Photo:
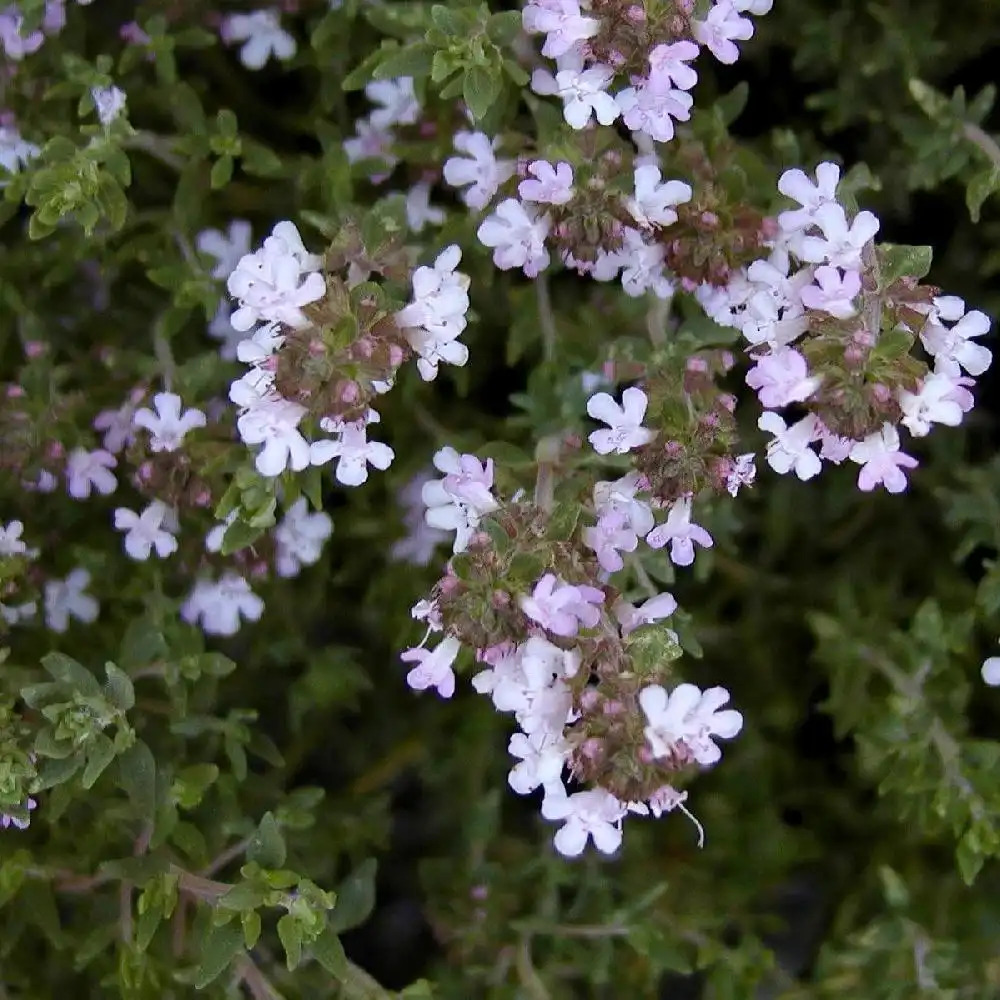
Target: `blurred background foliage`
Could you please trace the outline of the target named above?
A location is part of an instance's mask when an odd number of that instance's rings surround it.
[[[642,310],[622,296],[558,275],[550,288],[559,337],[546,358],[532,286],[492,269],[459,205],[434,240],[462,242],[472,280],[471,363],[428,386],[411,376],[384,400],[381,427],[398,460],[363,488],[326,497],[336,530],[320,566],[266,592],[267,617],[224,647],[238,670],[193,684],[183,707],[140,692],[148,739],[159,754],[223,768],[210,796],[190,814],[192,864],[205,866],[278,800],[292,868],[352,900],[343,938],[348,955],[392,991],[426,977],[405,995],[510,1000],[929,998],[1000,998],[1000,880],[997,876],[1000,696],[982,687],[978,667],[1000,637],[1000,475],[997,376],[986,374],[965,427],[935,433],[915,450],[922,463],[904,497],[859,495],[849,469],[833,469],[806,485],[762,471],[756,488],[709,515],[717,547],[677,580],[653,552],[646,570],[679,598],[691,682],[727,685],[748,723],[718,769],[699,779],[690,803],[709,834],[703,851],[682,819],[631,823],[619,858],[559,859],[536,806],[507,792],[507,721],[465,686],[450,703],[407,690],[397,652],[416,637],[408,609],[436,580],[445,553],[426,569],[390,561],[390,544],[404,534],[397,494],[444,443],[470,452],[499,439],[529,451],[554,422],[583,430],[582,371],[598,367],[619,336],[642,336]],[[934,246],[932,282],[996,317],[1000,309],[1000,111],[993,102],[1000,51],[1000,6],[981,0],[778,0],[733,68],[699,61],[698,107],[748,82],[747,101],[729,131],[774,171],[829,156],[871,172],[857,200],[880,215],[884,240]],[[302,1],[302,19],[321,39],[289,68],[247,74],[224,48],[178,48],[176,84],[159,66],[129,92],[130,120],[155,134],[212,127],[218,108],[232,108],[242,134],[277,154],[281,167],[240,172],[218,192],[207,185],[207,161],[177,174],[170,151],[139,143],[131,152],[133,213],[121,232],[87,239],[73,228],[32,244],[8,221],[0,254],[0,350],[5,376],[20,364],[16,340],[42,335],[59,346],[66,385],[96,408],[118,402],[119,388],[96,379],[98,347],[111,348],[117,365],[152,375],[148,317],[176,307],[176,281],[149,282],[151,268],[185,267],[172,235],[250,217],[258,239],[276,220],[372,200],[374,190],[348,168],[339,146],[366,104],[338,82],[379,39],[355,2],[336,12]],[[139,976],[110,951],[119,902],[113,892],[50,892],[30,876],[34,858],[81,873],[132,851],[132,838],[108,798],[77,796],[23,833],[0,832],[0,900],[8,895],[0,967],[9,997],[189,994],[169,981],[170,941],[152,947]],[[57,525],[44,544],[101,572],[97,589],[122,612],[74,635],[72,654],[94,668],[122,642],[122,620],[138,616],[171,639],[169,616],[119,562],[103,565],[100,516],[81,506],[67,524],[64,498],[32,497],[32,519]],[[232,371],[207,345],[202,315],[188,311],[170,320],[185,385],[223,384]],[[132,5],[100,0],[58,45],[94,59]],[[40,100],[29,73],[4,98],[39,137],[64,128],[65,106]],[[316,964],[286,974],[276,960],[270,982],[285,997],[338,995]],[[201,711],[232,719],[230,727],[193,744],[157,723],[157,713],[196,719]],[[94,312],[74,262],[97,257],[110,306]],[[232,745],[257,733],[244,782],[231,774]],[[16,641],[17,662],[37,661],[50,639],[41,632]],[[54,428],[71,443],[73,422]]]

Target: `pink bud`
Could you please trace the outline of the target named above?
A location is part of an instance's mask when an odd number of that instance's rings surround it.
[[[510,605],[510,595],[505,591],[497,589],[499,590],[494,590],[491,596],[491,603],[494,608],[498,610],[505,608]]]
[[[53,441],[48,443],[45,449],[45,453],[48,458],[55,460],[61,459],[65,453],[65,449],[62,443],[58,441]]]
[[[152,461],[146,461],[138,468],[137,473],[140,482],[147,483],[147,484],[152,480],[154,468]]]
[[[212,500],[211,492],[206,488],[201,490],[194,496],[193,501],[194,504],[199,507],[206,507],[210,505]]]
[[[326,352],[326,347],[324,343],[316,337],[310,340],[308,347],[308,352],[311,356],[316,357],[323,356]]]
[[[626,12],[626,16],[633,24],[643,24],[646,20],[646,12],[641,6],[633,5],[628,8]]]
[[[648,765],[652,763],[655,759],[650,748],[644,744],[639,748],[637,756],[641,763]]]
[[[587,687],[580,696],[580,703],[581,709],[585,712],[592,712],[596,710],[601,702],[602,698],[598,691],[591,687]]]
[[[39,357],[45,353],[47,349],[47,345],[41,341],[27,341],[24,346],[25,353],[28,358],[35,358]]]
[[[397,344],[391,344],[388,351],[389,361],[393,368],[397,367],[402,363],[404,355],[402,347]]]
[[[354,350],[362,357],[366,358],[371,358],[374,352],[375,344],[371,337],[366,336],[359,339],[354,346]]]
[[[592,761],[596,761],[603,755],[604,749],[604,745],[603,740],[594,737],[586,740],[581,746],[580,751],[581,755],[586,759]]]
[[[489,888],[485,885],[475,885],[470,890],[470,897],[475,900],[482,901],[488,898],[489,894]]]
[[[849,344],[844,351],[844,361],[850,368],[858,367],[864,363],[867,352],[862,348],[854,344]]]
[[[684,447],[679,441],[670,441],[664,444],[664,451],[667,456],[671,458],[676,458],[684,453]]]
[[[460,583],[459,579],[453,573],[449,564],[447,575],[440,579],[437,586],[443,596],[453,592],[459,587]]]
[[[602,367],[602,372],[605,378],[613,382],[615,381],[615,372],[616,370],[614,361],[609,360],[604,363]]]
[[[701,213],[699,218],[703,225],[709,228],[715,228],[719,223],[719,218],[716,213],[709,211],[705,211]]]
[[[25,391],[22,387],[15,385],[11,385],[6,388],[6,393],[7,397],[12,399],[17,398],[21,398],[26,395]]]
[[[698,283],[689,277],[682,276],[680,282],[682,289],[686,292],[690,294],[694,293],[698,287]]]
[[[720,359],[723,371],[727,372],[731,370],[735,364],[734,355],[728,350],[726,351],[722,351],[720,355]]]
[[[702,357],[693,356],[687,360],[686,367],[686,371],[693,373],[707,373],[709,370],[709,365],[706,359]]]
[[[437,133],[437,124],[432,121],[422,121],[419,126],[418,130],[421,137],[426,138],[434,137]]]
[[[621,714],[624,710],[624,706],[622,702],[618,700],[606,700],[603,706],[603,713],[608,716],[613,716]]]
[[[718,398],[719,404],[731,414],[735,411],[737,404],[737,400],[735,396],[731,394],[721,394]]]
[[[890,401],[892,397],[891,390],[886,385],[879,383],[875,383],[871,388],[872,397],[879,403],[884,404]]]
[[[776,218],[772,217],[765,217],[760,224],[760,234],[764,239],[769,241],[774,239],[780,234],[780,227]]]
[[[360,388],[356,382],[350,381],[342,381],[338,387],[338,399],[342,402],[348,404],[356,403],[359,399],[361,394]]]

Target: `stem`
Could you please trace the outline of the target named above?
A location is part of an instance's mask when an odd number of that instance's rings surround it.
[[[199,874],[206,878],[210,878],[224,868],[232,861],[245,852],[251,842],[251,838],[247,837],[228,848],[220,854],[204,869]]]
[[[126,880],[121,883],[119,891],[120,932],[123,943],[128,944],[132,941],[133,933],[132,900],[133,883]],[[148,849],[153,833],[153,824],[147,822],[134,843],[133,856],[138,857],[144,855]]]
[[[984,130],[979,125],[969,122],[963,123],[962,132],[963,136],[983,152],[996,168],[1000,170],[1000,145]]]
[[[186,161],[180,156],[172,151],[172,140],[168,137],[145,131],[139,131],[123,141],[123,148],[144,151],[171,168],[178,171],[182,170]]]
[[[244,954],[237,960],[238,981],[246,985],[253,1000],[284,1000],[283,996],[276,990],[264,974],[248,954]]]
[[[548,283],[547,275],[541,272],[535,280],[539,319],[542,334],[543,358],[547,363],[553,361],[555,356],[558,337]]]
[[[528,934],[534,934],[567,938],[598,939],[625,937],[631,932],[631,927],[619,924],[600,925],[572,924],[549,924],[526,921],[512,925],[517,929]]]
[[[863,315],[865,328],[877,342],[881,332],[883,305],[883,301],[881,289],[881,276],[874,242],[869,242],[864,248],[862,254],[862,263],[874,281],[875,287],[873,291],[863,293]]]

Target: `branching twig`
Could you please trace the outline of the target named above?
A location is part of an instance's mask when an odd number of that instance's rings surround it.
[[[996,169],[1000,169],[1000,145],[983,129],[975,123],[967,122],[963,123],[962,132],[964,137],[986,155]]]

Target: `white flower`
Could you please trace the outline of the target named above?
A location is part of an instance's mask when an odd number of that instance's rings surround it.
[[[230,320],[236,330],[248,330],[259,322],[279,322],[298,328],[308,323],[301,307],[321,299],[326,291],[325,279],[317,270],[317,257],[306,253],[296,229],[289,221],[279,224],[257,252],[243,256],[226,282],[230,294],[240,302]]]
[[[616,618],[621,626],[622,635],[626,636],[643,625],[672,616],[676,610],[678,605],[672,594],[662,593],[649,598],[641,605],[636,607],[620,598],[612,608]]]
[[[542,48],[542,54],[550,58],[557,58],[569,52],[577,43],[593,37],[599,32],[601,22],[597,19],[583,15],[578,0],[529,0],[522,12],[523,29],[528,33],[543,34],[547,36]]]
[[[11,126],[0,126],[0,168],[12,173],[16,173],[42,152],[38,146],[23,139],[17,129]],[[0,182],[1,187],[5,182]]]
[[[669,142],[675,134],[674,121],[689,121],[694,99],[686,90],[672,88],[668,77],[655,75],[633,87],[625,88],[616,95],[615,101],[621,112],[624,124],[634,132],[646,135],[658,142]]]
[[[486,246],[494,249],[493,262],[499,268],[505,271],[520,266],[528,277],[535,277],[548,266],[550,258],[545,245],[545,239],[549,232],[551,220],[548,215],[536,215],[534,209],[527,208],[515,199],[506,199],[498,205],[495,211],[483,221],[477,232],[478,239]]]
[[[624,234],[623,246],[616,256],[618,266],[622,267],[621,281],[623,289],[629,297],[638,297],[651,290],[658,298],[667,299],[674,293],[674,286],[664,272],[665,260],[665,249],[661,243],[647,243],[640,232],[628,227]],[[595,278],[599,277],[595,269]]]
[[[12,626],[20,624],[34,617],[37,611],[37,603],[33,601],[29,601],[16,605],[6,605],[0,602],[0,617],[8,626]]]
[[[608,393],[600,392],[591,397],[587,404],[587,412],[593,418],[608,424],[610,429],[602,429],[591,433],[588,438],[597,454],[624,454],[633,449],[647,444],[654,439],[656,432],[641,426],[648,404],[648,398],[643,390],[635,386],[624,389],[621,406]]]
[[[542,95],[557,95],[563,100],[565,121],[575,129],[583,129],[594,115],[601,125],[610,126],[620,114],[619,106],[607,91],[614,75],[612,69],[599,64],[584,69],[583,56],[576,50],[571,50],[558,60],[556,76],[546,70],[536,69],[531,78],[531,89]]]
[[[223,521],[216,524],[205,536],[204,546],[206,551],[212,553],[217,553],[221,552],[222,546],[226,531],[231,524],[235,521],[238,515],[238,510],[232,510]]]
[[[91,95],[99,121],[103,125],[108,125],[118,117],[126,104],[126,93],[116,86],[102,87],[91,87]]]
[[[329,433],[334,433],[338,437],[313,442],[310,448],[310,463],[317,466],[326,464],[334,458],[338,459],[335,474],[337,481],[346,486],[359,486],[368,479],[368,464],[382,471],[388,468],[394,457],[394,451],[382,442],[368,441],[366,424],[360,421],[349,423],[324,418],[320,423],[321,428]]]
[[[541,811],[544,818],[552,820],[564,820],[564,826],[555,834],[554,843],[559,853],[568,857],[576,857],[582,853],[589,839],[593,840],[594,846],[604,854],[613,854],[623,842],[621,824],[626,812],[626,807],[607,791],[600,787],[570,794],[546,794]]]
[[[810,414],[788,427],[780,415],[772,411],[766,411],[759,418],[757,427],[773,435],[766,448],[766,462],[776,473],[785,474],[793,470],[800,480],[806,481],[819,473],[821,469],[820,457],[810,448],[810,444],[817,439],[819,432],[816,417]]]
[[[532,176],[521,181],[517,189],[522,201],[558,205],[563,205],[572,200],[574,194],[573,183],[573,170],[569,163],[560,161],[555,166],[544,160],[536,160],[528,164],[527,172]]]
[[[176,524],[172,511],[162,501],[154,500],[139,514],[125,507],[117,508],[114,513],[114,525],[117,530],[125,532],[124,545],[125,551],[132,559],[140,561],[148,560],[154,547],[159,558],[166,558],[177,550],[178,544],[176,539],[169,529],[171,523]]]
[[[634,471],[613,482],[599,481],[594,485],[593,498],[596,513],[600,516],[610,513],[620,513],[624,515],[630,528],[638,537],[644,537],[654,526],[654,517],[649,504],[636,498],[639,488],[639,473]]]
[[[450,698],[455,692],[455,678],[452,666],[461,648],[459,641],[453,637],[447,636],[431,652],[420,646],[403,651],[400,658],[405,662],[415,662],[416,666],[411,669],[407,675],[407,683],[413,690],[425,690],[429,688],[435,688],[441,697]]]
[[[879,219],[869,211],[859,212],[849,226],[843,206],[833,202],[827,202],[816,208],[813,214],[813,221],[823,233],[823,237],[803,236],[796,253],[804,260],[813,263],[827,263],[835,267],[850,270],[860,270],[862,263],[862,250],[874,237],[880,227]]]
[[[849,456],[852,461],[862,465],[858,479],[858,488],[867,493],[881,483],[889,493],[896,494],[905,490],[907,482],[903,468],[915,468],[918,464],[917,460],[901,451],[898,430],[891,423],[884,423],[882,429],[852,446]]]
[[[840,180],[840,169],[837,164],[830,162],[821,162],[816,169],[816,180],[814,184],[801,169],[795,168],[786,171],[779,177],[778,191],[803,206],[798,210],[782,212],[778,217],[779,226],[787,234],[797,233],[812,224],[816,210],[823,205],[836,202],[836,190]]]
[[[508,783],[517,794],[525,795],[539,787],[548,785],[559,780],[568,754],[568,747],[561,735],[540,731],[529,736],[521,732],[511,735],[508,747],[509,753],[520,761],[509,772]]]
[[[425,567],[432,559],[438,544],[447,540],[448,536],[446,532],[430,527],[424,519],[424,505],[421,499],[421,491],[425,483],[431,480],[431,474],[425,471],[414,476],[398,494],[398,502],[403,508],[403,521],[408,534],[393,543],[390,554],[393,559]]]
[[[117,466],[117,460],[110,452],[100,449],[90,451],[77,447],[67,456],[66,473],[69,494],[77,499],[89,498],[93,488],[102,495],[109,495],[117,488],[117,479],[110,470]]]
[[[444,180],[451,186],[468,188],[460,194],[466,205],[474,210],[481,210],[490,202],[502,183],[514,175],[516,164],[510,160],[498,160],[494,152],[499,143],[498,139],[490,140],[484,133],[461,131],[454,135],[454,147],[458,152],[467,154],[463,157],[455,156],[445,161],[443,171]]]
[[[190,408],[182,413],[182,401],[179,395],[169,392],[161,392],[153,396],[154,412],[147,408],[141,408],[136,411],[133,418],[133,426],[145,428],[150,434],[149,446],[152,452],[175,451],[182,446],[185,435],[192,430],[206,426],[207,420],[205,413],[197,408]]]
[[[380,129],[385,129],[395,125],[407,125],[415,123],[419,119],[420,110],[413,87],[413,79],[409,77],[400,77],[395,79],[370,81],[365,87],[366,97],[373,103],[381,105],[368,116],[372,125]]]
[[[651,531],[646,537],[646,542],[651,548],[658,549],[670,543],[669,557],[674,564],[680,566],[691,565],[695,557],[694,544],[707,548],[714,546],[714,540],[707,530],[691,521],[692,509],[692,497],[688,495],[680,498],[671,505],[666,521]]]
[[[726,479],[726,490],[734,499],[742,486],[752,485],[756,477],[755,455],[750,452],[736,457]]]
[[[904,415],[901,423],[916,437],[924,436],[930,431],[932,424],[939,423],[948,426],[958,426],[962,421],[964,414],[972,408],[973,397],[968,387],[973,384],[973,379],[954,374],[947,370],[937,370],[925,376],[914,394],[904,390],[899,393],[900,407]]]
[[[281,27],[279,11],[275,10],[261,10],[246,14],[230,14],[223,19],[220,32],[225,43],[244,42],[240,50],[240,60],[245,67],[256,70],[261,69],[272,55],[278,60],[287,60],[295,55],[297,48],[294,38]]]
[[[237,419],[237,429],[242,440],[249,445],[260,444],[264,445],[255,460],[255,466],[261,475],[269,477],[279,476],[288,466],[294,471],[303,471],[310,463],[310,450],[309,445],[297,428],[307,411],[299,404],[278,397],[261,401],[252,406]]]
[[[992,687],[1000,686],[1000,656],[994,656],[986,659],[983,663],[981,669],[981,675],[985,684]]]
[[[660,685],[651,685],[640,692],[639,701],[647,720],[644,732],[654,757],[690,754],[697,762],[705,766],[715,764],[721,757],[721,752],[711,737],[727,739],[735,737],[742,728],[743,718],[740,712],[731,709],[720,711],[721,706],[729,701],[729,692],[720,686],[707,689],[704,693],[695,685],[684,683],[675,688],[670,694]]]
[[[24,525],[20,520],[13,520],[4,527],[0,521],[0,557],[6,557],[27,554],[27,548],[21,537]]]
[[[453,244],[440,253],[432,267],[418,267],[413,275],[413,300],[396,314],[395,320],[418,358],[417,365],[422,377],[428,381],[436,377],[439,362],[463,366],[468,358],[468,348],[456,339],[466,327],[466,315],[470,305],[468,291],[470,278],[456,269],[461,259],[461,248]]]
[[[746,40],[753,36],[753,24],[747,19],[741,17],[733,0],[716,0],[715,4],[708,13],[705,20],[693,20],[692,25],[692,33],[699,43],[706,46],[719,61],[725,64],[732,64],[739,58],[739,50],[733,40]]]
[[[242,258],[250,252],[252,233],[251,225],[247,220],[237,219],[230,222],[227,232],[214,229],[203,230],[197,235],[195,243],[197,250],[214,258],[215,264],[211,273],[215,279],[227,279],[236,268]]]
[[[644,226],[668,226],[677,221],[678,216],[673,207],[691,200],[693,193],[692,188],[684,182],[674,180],[661,183],[661,171],[656,165],[644,165],[636,168],[634,172],[635,195],[626,204],[635,221]]]
[[[198,581],[180,609],[181,619],[190,624],[199,624],[207,635],[232,636],[239,630],[242,620],[259,621],[264,609],[264,603],[252,590],[245,579],[233,571],[228,571],[216,582],[204,579]]]
[[[56,632],[65,632],[71,617],[87,624],[94,622],[99,615],[99,603],[95,598],[85,592],[91,578],[90,572],[82,568],[76,568],[63,580],[51,580],[46,583],[44,589],[45,618],[48,628]]]
[[[420,234],[426,225],[442,225],[447,217],[443,209],[430,206],[431,184],[427,181],[420,181],[411,188],[407,194],[405,204],[407,223],[411,231]]]
[[[493,483],[493,464],[491,459],[482,465],[472,454],[461,455],[453,448],[446,446],[434,454],[433,465],[445,474],[443,479],[435,479],[425,482],[421,489],[421,498],[426,507],[425,520],[430,527],[445,531],[456,531],[453,549],[454,553],[464,551],[481,517],[498,507],[491,491]]]
[[[992,355],[989,349],[973,340],[990,332],[990,319],[978,309],[964,314],[964,302],[956,297],[948,296],[935,299],[936,309],[920,334],[922,344],[939,365],[944,364],[956,369],[963,369],[975,378],[984,373],[991,364]],[[942,319],[957,319],[956,323],[949,328],[940,323]],[[945,303],[947,315],[940,310],[940,303]]]
[[[297,575],[303,565],[312,565],[319,560],[325,542],[333,531],[332,519],[324,511],[310,513],[306,498],[299,498],[286,512],[282,521],[274,530],[276,552],[275,567],[279,576],[290,577]]]
[[[343,141],[343,147],[349,163],[354,163],[364,160],[381,160],[386,170],[391,169],[398,161],[391,151],[395,136],[391,130],[378,128],[366,119],[360,119],[355,124],[357,136]]]

